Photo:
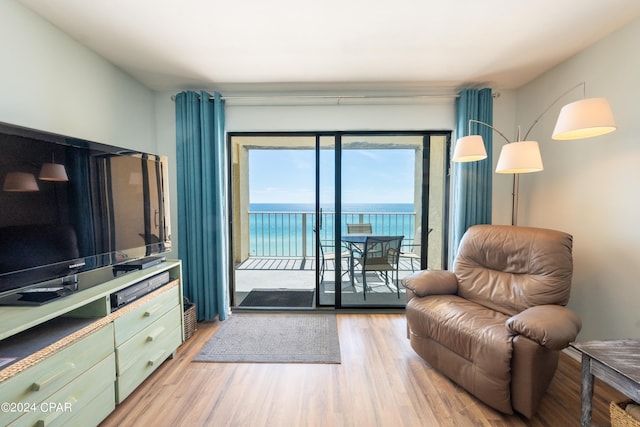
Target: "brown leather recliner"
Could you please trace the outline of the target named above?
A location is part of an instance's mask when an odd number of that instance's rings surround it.
[[[432,366],[488,405],[504,413],[511,414],[516,411],[529,418],[534,415],[557,367],[559,352],[575,339],[581,327],[581,320],[565,306],[569,299],[572,275],[572,236],[559,231],[515,226],[478,225],[469,228],[461,240],[453,271],[424,270],[407,277],[401,282],[407,291],[406,317],[410,342],[413,349]]]

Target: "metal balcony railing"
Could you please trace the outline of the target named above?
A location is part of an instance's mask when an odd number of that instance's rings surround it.
[[[299,257],[306,258],[315,256],[315,234],[314,229],[316,217],[316,213],[294,212],[249,212],[249,240],[250,256],[261,257]],[[403,244],[410,244],[414,241],[416,213],[412,212],[358,212],[341,214],[342,234],[346,234],[347,223],[372,223],[372,234],[391,235],[404,235]],[[324,247],[332,247],[334,243],[334,224],[335,212],[322,212],[322,226],[318,235]]]

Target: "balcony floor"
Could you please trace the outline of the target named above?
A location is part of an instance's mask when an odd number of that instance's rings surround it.
[[[314,258],[278,257],[279,258],[267,257],[251,257],[236,267],[236,270],[267,270],[271,271],[290,270],[297,270],[314,271],[316,262]],[[411,261],[403,257],[400,261],[399,268],[400,273],[405,272],[412,273]],[[327,268],[332,270],[335,268],[330,260]],[[414,261],[416,271],[418,268],[419,261]],[[343,260],[343,269],[347,267],[346,262]]]
[[[315,260],[298,258],[250,258],[236,267],[235,275],[236,295],[235,304],[239,305],[249,292],[254,289],[315,289]],[[367,273],[367,282],[371,289],[367,291],[367,298],[365,302],[362,290],[361,270],[356,269],[354,286],[352,286],[348,275],[343,276],[342,289],[342,306],[347,307],[380,307],[403,308],[406,302],[405,290],[400,285],[400,299],[396,288],[393,284],[386,285],[381,277],[374,272]],[[335,290],[335,284],[332,280],[334,275],[334,268],[333,261],[328,261],[327,269],[324,274],[324,280],[320,287],[320,305],[334,306]],[[401,259],[398,276],[400,279],[412,273],[411,262],[407,259]],[[347,270],[347,262],[343,261],[342,272]],[[417,269],[418,262],[414,261]]]

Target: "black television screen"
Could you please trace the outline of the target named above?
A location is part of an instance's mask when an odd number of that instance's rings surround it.
[[[156,155],[129,150],[97,143],[0,123],[0,178],[2,185],[0,193],[0,296],[37,284],[72,276],[82,272],[165,252],[171,248],[167,170],[167,160]]]

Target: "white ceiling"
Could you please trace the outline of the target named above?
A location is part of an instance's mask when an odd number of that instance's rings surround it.
[[[640,0],[238,0],[17,0],[153,90],[208,89],[230,94],[289,93],[387,93],[450,93],[463,86],[489,85],[500,90],[519,87],[586,47],[640,16]]]

